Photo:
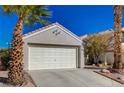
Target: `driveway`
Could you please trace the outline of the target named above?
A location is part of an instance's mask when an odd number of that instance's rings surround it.
[[[29,72],[37,86],[40,87],[105,87],[124,86],[124,85],[121,84],[105,77],[93,72],[93,70],[87,69],[57,69],[53,70],[43,70],[31,71]]]

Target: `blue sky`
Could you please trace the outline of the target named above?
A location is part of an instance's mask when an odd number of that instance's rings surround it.
[[[58,6],[60,5],[56,6],[55,5],[53,6],[49,6],[49,10],[53,12],[52,17],[47,19],[52,23],[57,22],[64,26],[74,33],[79,36],[82,35],[86,34],[90,34],[102,31],[109,29],[113,29],[113,6],[88,6],[84,5],[80,6]],[[17,17],[16,15],[5,15],[0,8],[0,48],[3,48],[8,47],[7,42],[10,42],[12,37],[12,34],[13,30],[18,18]],[[24,29],[23,33],[26,33],[41,27],[43,26],[40,24],[36,24],[31,27],[29,27],[25,26]],[[124,20],[123,22],[123,27],[124,25]]]

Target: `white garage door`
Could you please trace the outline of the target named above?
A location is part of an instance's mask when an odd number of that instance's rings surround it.
[[[76,50],[78,49],[74,48],[60,48],[56,47],[58,48],[46,47],[29,47],[29,69],[31,70],[46,69],[52,69],[67,68],[76,68],[76,63],[77,59],[76,57],[77,55]]]

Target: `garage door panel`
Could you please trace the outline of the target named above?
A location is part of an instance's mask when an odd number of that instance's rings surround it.
[[[45,47],[29,47],[29,69],[33,70],[40,69],[50,69],[65,68],[76,68],[76,62],[77,60],[76,55],[77,57],[76,52],[77,54],[76,50],[78,49],[74,48],[61,48]]]

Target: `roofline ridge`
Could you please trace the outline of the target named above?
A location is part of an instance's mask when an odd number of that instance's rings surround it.
[[[43,27],[37,29],[29,32],[23,35],[24,38],[26,36],[34,33],[42,30],[52,26],[60,23],[56,22],[54,23],[53,23]]]

